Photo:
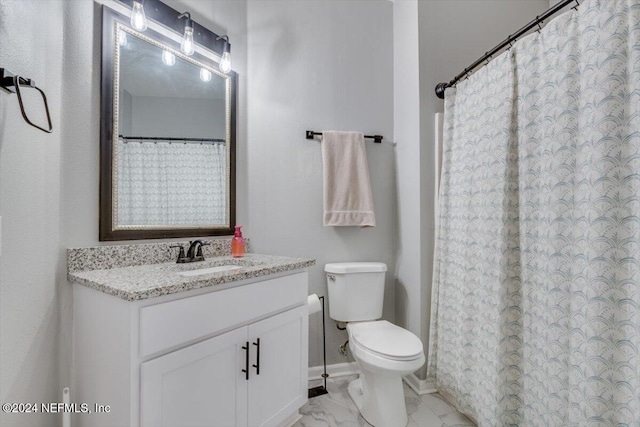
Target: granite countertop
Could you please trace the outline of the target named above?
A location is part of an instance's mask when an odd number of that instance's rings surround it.
[[[181,264],[170,262],[115,268],[68,272],[69,280],[113,296],[129,301],[136,301],[196,289],[209,287],[252,278],[288,271],[306,268],[315,264],[315,259],[296,258],[248,253],[243,258],[234,258],[227,256],[213,257],[200,262]],[[186,277],[177,273],[214,267],[226,265],[235,265],[242,268],[226,271],[215,272],[202,275]]]

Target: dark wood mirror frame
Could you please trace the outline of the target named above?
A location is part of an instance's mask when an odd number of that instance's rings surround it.
[[[237,75],[233,70],[229,74],[231,86],[229,104],[230,113],[229,148],[229,226],[210,228],[176,228],[147,226],[138,228],[116,229],[113,223],[113,129],[114,118],[117,112],[114,111],[114,76],[115,22],[129,26],[129,18],[103,6],[102,32],[101,97],[100,164],[100,202],[99,241],[109,241],[231,235],[234,233],[236,204],[236,157],[235,153],[236,141],[236,113]],[[148,17],[179,33],[179,28],[183,28],[185,23],[176,17],[181,14],[158,0],[146,0],[145,10]],[[216,39],[218,35],[194,22],[194,39],[196,43],[205,46],[210,46],[213,51],[221,55],[224,48],[224,42]],[[178,43],[150,29],[144,33],[164,44],[172,46]],[[192,57],[202,63],[218,65],[214,61],[196,52]],[[120,1],[127,4],[129,0]]]

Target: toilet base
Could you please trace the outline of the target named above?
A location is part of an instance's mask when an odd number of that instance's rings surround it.
[[[408,422],[408,418],[404,398],[404,393],[401,376],[384,376],[361,373],[358,379],[350,382],[348,386],[348,391],[351,398],[354,402],[360,413],[367,422],[375,427],[405,427]]]

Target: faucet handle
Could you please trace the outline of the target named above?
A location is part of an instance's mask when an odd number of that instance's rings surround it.
[[[210,243],[208,242],[201,241],[201,243],[198,248],[196,255],[197,257],[201,257],[204,259],[202,251],[202,247],[210,245]]]
[[[185,256],[184,247],[181,245],[173,245],[168,248],[179,248],[179,252],[177,261],[175,262],[178,263],[184,263],[186,258]]]

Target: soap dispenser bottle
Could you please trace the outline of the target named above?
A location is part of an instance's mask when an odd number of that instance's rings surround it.
[[[235,226],[235,232],[231,242],[231,252],[233,257],[243,257],[245,253],[245,240],[242,235],[241,226]]]

